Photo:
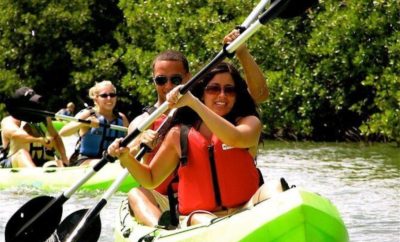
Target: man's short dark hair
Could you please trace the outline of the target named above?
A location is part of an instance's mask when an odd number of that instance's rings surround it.
[[[155,63],[158,61],[178,61],[182,63],[184,68],[186,72],[189,72],[189,66],[187,58],[180,52],[179,51],[171,50],[167,50],[158,54],[153,61],[152,66],[153,71],[154,69]]]

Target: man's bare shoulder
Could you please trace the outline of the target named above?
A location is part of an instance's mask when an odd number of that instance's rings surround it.
[[[20,129],[21,123],[22,122],[16,119],[11,116],[7,116],[1,120],[1,124],[2,136],[9,138],[16,132],[20,130],[21,131],[23,130],[21,129]]]
[[[20,126],[20,121],[16,119],[11,116],[8,116],[4,117],[1,121],[1,125],[4,129],[4,126],[12,125],[13,126]]]

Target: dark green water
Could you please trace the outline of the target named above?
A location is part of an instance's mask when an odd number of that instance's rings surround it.
[[[289,184],[299,186],[318,193],[327,198],[337,207],[348,229],[350,241],[361,242],[371,241],[376,242],[399,242],[400,233],[400,149],[390,144],[375,144],[369,145],[358,143],[307,143],[303,142],[291,143],[266,141],[258,159],[258,165],[261,169],[266,180],[285,177]],[[4,230],[6,222],[15,211],[30,199],[38,195],[44,195],[43,191],[34,191],[28,188],[15,190],[11,189],[0,191],[0,241],[4,241]],[[125,194],[115,194],[101,213],[101,217],[103,225],[100,241],[105,242],[112,241],[113,225],[116,210]],[[97,203],[103,193],[87,193],[79,192],[64,204],[64,217],[81,208],[89,208]],[[50,195],[60,195],[60,191]]]

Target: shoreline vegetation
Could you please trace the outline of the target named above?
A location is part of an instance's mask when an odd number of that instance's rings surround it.
[[[118,90],[119,110],[127,114],[129,121],[142,112],[144,106],[154,104],[156,96],[149,80],[151,76],[151,61],[158,52],[168,49],[179,50],[187,56],[194,74],[208,63],[222,48],[221,39],[246,17],[259,1],[245,0],[238,4],[237,0],[217,1],[210,0],[202,1],[172,0],[159,1],[93,0],[86,1],[72,0],[22,1],[2,0],[0,7],[0,119],[7,115],[4,102],[19,86],[29,86],[46,98],[46,110],[55,112],[72,100],[80,110],[89,99],[86,91],[96,81],[111,80]],[[327,141],[376,142],[393,142],[400,148],[400,41],[399,5],[397,0],[378,1],[362,0],[319,0],[319,5],[301,16],[291,19],[277,19],[269,22],[245,43],[266,75],[271,97],[260,108],[265,137],[270,139]]]

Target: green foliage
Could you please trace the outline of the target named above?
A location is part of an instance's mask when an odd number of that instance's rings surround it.
[[[273,23],[274,34],[267,30],[265,35],[274,40],[266,42],[271,47],[262,63],[271,89],[271,96],[268,102],[263,105],[265,124],[269,134],[287,137],[333,140],[344,139],[359,140],[364,136],[371,139],[387,137],[391,140],[398,139],[399,127],[399,57],[398,53],[399,25],[399,4],[394,1],[372,1],[365,0],[340,2],[327,0],[321,2],[320,7],[313,12],[309,12],[308,16],[282,23]],[[262,56],[261,52],[253,55]]]
[[[400,32],[396,32],[391,37],[387,38],[385,45],[387,48],[390,61],[386,67],[382,70],[382,74],[380,77],[372,75],[369,75],[363,83],[363,85],[373,87],[376,91],[376,95],[374,99],[374,102],[378,111],[372,114],[369,119],[360,126],[360,128],[364,135],[369,136],[379,136],[391,140],[395,140],[400,146],[400,42],[398,41],[400,38]]]
[[[114,57],[114,50],[116,42],[113,38],[112,30],[118,25],[122,18],[122,13],[117,7],[114,1],[93,0],[89,1],[41,0],[19,0],[13,1],[5,0],[0,2],[0,31],[1,35],[0,44],[1,61],[0,70],[1,81],[7,83],[14,83],[4,87],[4,93],[8,96],[10,91],[21,85],[31,86],[39,93],[47,96],[49,105],[53,110],[57,110],[69,100],[79,103],[76,99],[76,93],[86,94],[88,88],[98,81],[104,78],[119,79],[121,71],[115,63],[119,61]],[[60,95],[65,98],[60,100]]]
[[[114,82],[119,91],[119,107],[131,118],[140,112],[139,106],[153,104],[157,96],[150,80],[152,60],[158,53],[167,49],[178,50],[187,55],[193,75],[209,62],[221,49],[221,39],[245,19],[258,1],[177,0],[156,1],[152,0],[92,0],[86,1],[68,0],[2,0],[0,4],[0,102],[20,85],[32,86],[38,93],[47,94],[49,109],[55,111],[69,99],[81,105],[76,96],[85,99],[88,89],[97,81],[108,79]],[[337,140],[349,139],[394,140],[400,144],[400,41],[400,6],[397,0],[320,0],[319,6],[298,17],[291,19],[277,19],[268,23],[247,41],[247,45],[266,76],[270,91],[270,99],[261,105],[264,130],[268,136],[294,139]],[[0,116],[4,115],[4,105],[0,105]],[[232,61],[238,64],[235,57]]]

